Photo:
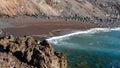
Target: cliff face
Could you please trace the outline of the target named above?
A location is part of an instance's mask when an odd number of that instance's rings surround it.
[[[0,38],[0,54],[1,58],[0,59],[1,59],[0,64],[1,62],[0,66],[2,66],[4,68],[11,68],[9,67],[14,68],[14,67],[17,68],[32,68],[36,67],[41,68],[67,68],[67,62],[66,58],[64,54],[55,52],[55,54],[53,49],[52,47],[46,40],[42,42],[40,42],[36,40],[35,40],[31,37],[20,37],[14,38],[11,36],[8,36]]]
[[[25,15],[23,14],[34,15],[42,13],[41,12],[46,14],[47,15],[52,15],[56,16],[60,15],[59,10],[60,7],[57,6],[62,4],[59,4],[59,2],[55,1],[55,2],[50,0],[0,0],[0,13],[3,14],[10,15],[11,16],[19,14],[23,15],[21,14]],[[54,3],[58,3],[56,4]]]
[[[0,15],[5,15],[14,17],[15,16],[23,15],[38,16],[42,15],[42,16],[46,15],[47,16],[55,16],[64,17],[64,18],[66,17],[74,19],[74,17],[80,19],[85,19],[90,21],[94,19],[100,20],[101,22],[101,19],[119,19],[120,17],[120,0],[0,0]]]
[[[11,16],[18,15],[35,15],[44,14],[48,16],[73,16],[77,15],[80,16],[89,17],[93,16],[101,18],[107,18],[106,13],[107,15],[107,13],[101,10],[97,7],[91,4],[91,2],[89,2],[86,0],[85,1],[81,0],[0,0],[0,11],[1,15],[3,14]]]

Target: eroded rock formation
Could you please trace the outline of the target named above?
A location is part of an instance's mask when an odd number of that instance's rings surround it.
[[[36,68],[34,67],[41,68],[67,68],[67,61],[65,55],[61,53],[54,52],[54,51],[51,45],[45,40],[42,42],[40,42],[36,40],[31,37],[19,37],[15,38],[12,36],[8,36],[4,37],[1,37],[0,40],[0,58],[1,56],[0,61],[0,63],[3,63],[1,64],[0,65],[4,68],[22,68],[20,67],[25,68]]]

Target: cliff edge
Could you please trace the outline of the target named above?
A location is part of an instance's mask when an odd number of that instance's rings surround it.
[[[45,40],[42,42],[36,40],[31,37],[26,37],[28,36],[22,37],[16,37],[16,38],[12,36],[4,36],[6,37],[1,37],[0,40],[0,67],[7,68],[67,68],[67,61],[65,55],[61,53],[54,52],[54,51],[51,45]]]

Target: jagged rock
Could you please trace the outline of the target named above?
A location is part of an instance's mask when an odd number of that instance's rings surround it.
[[[54,51],[52,47],[47,41],[48,40],[45,40],[39,44],[38,44],[36,40],[31,37],[21,37],[13,38],[4,37],[0,39],[0,47],[3,47],[0,50],[2,50],[7,53],[9,54],[10,53],[21,61],[21,63],[26,63],[34,67],[43,68],[67,68],[67,61],[65,55],[64,55],[61,53],[57,53],[55,52],[54,54]],[[12,42],[11,40],[12,39]]]
[[[10,53],[0,53],[0,67],[3,68],[36,68],[32,66],[22,62],[19,60],[14,56]]]

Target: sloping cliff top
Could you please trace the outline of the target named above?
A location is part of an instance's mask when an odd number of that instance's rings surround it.
[[[53,16],[59,16],[63,17],[64,16],[69,16],[67,17],[71,16],[90,17],[90,18],[92,17],[96,17],[101,19],[112,18],[120,18],[120,0],[0,0],[0,15],[16,16],[17,15],[31,15],[36,16],[40,15]]]
[[[31,37],[19,37],[15,38],[12,36],[4,36],[6,37],[1,37],[0,40],[0,66],[2,66],[4,68],[36,68],[34,67],[41,68],[67,68],[67,61],[65,55],[61,53],[54,52],[54,51],[51,45],[45,40],[42,42],[36,40]]]
[[[2,15],[4,15],[2,14],[11,16],[18,15],[35,15],[44,14],[48,16],[72,16],[76,15],[80,16],[89,17],[94,16],[102,18],[106,18],[106,16],[105,16],[107,13],[103,11],[102,11],[97,7],[93,6],[91,3],[86,0],[85,1],[81,0],[0,0],[0,14]]]

